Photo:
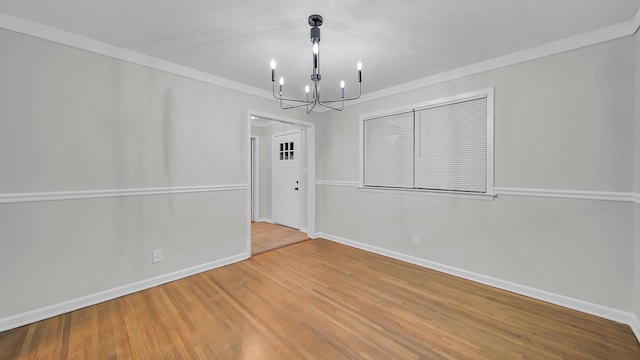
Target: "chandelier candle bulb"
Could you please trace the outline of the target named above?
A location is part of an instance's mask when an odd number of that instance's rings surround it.
[[[341,90],[341,98],[344,98],[345,92],[345,84],[344,80],[341,80],[340,84]]]
[[[283,91],[282,91],[284,83],[284,78],[282,77],[280,77],[279,82],[279,92],[282,97]]]
[[[272,71],[272,82],[276,81],[275,80],[275,72],[276,64],[275,59],[272,59],[270,63],[270,64]]]
[[[360,62],[357,63],[358,76],[358,80],[361,84],[362,80],[362,63]]]

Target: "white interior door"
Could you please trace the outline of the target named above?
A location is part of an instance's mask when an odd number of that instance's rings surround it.
[[[298,229],[300,228],[300,173],[300,157],[301,153],[300,149],[300,132],[290,134],[275,136],[273,138],[274,149],[273,172],[273,187],[274,191],[273,198],[275,214],[274,218],[274,222],[287,226]]]

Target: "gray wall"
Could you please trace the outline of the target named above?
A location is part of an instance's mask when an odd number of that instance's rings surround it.
[[[329,184],[317,187],[317,227],[320,232],[530,287],[627,311],[633,310],[633,205],[628,202],[603,201],[514,196],[500,196],[492,201],[364,191],[352,186],[339,186]],[[634,76],[634,37],[628,37],[424,88],[350,107],[341,113],[331,113],[317,123],[317,179],[332,181],[358,181],[359,150],[358,123],[360,115],[495,86],[495,187],[594,191],[631,192],[634,180],[633,157]],[[421,247],[412,247],[411,235],[422,236]]]
[[[278,115],[277,103],[0,29],[2,51],[0,62],[0,194],[239,184],[246,184],[246,108]],[[640,314],[640,206],[624,202],[501,196],[491,201],[361,191],[352,186],[320,185],[317,189],[317,227],[318,231],[508,281]],[[640,85],[640,41],[637,35],[349,107],[344,111],[310,115],[317,125],[316,146],[317,178],[321,180],[358,181],[358,115],[494,86],[496,97],[495,186],[504,187],[631,192],[640,192],[640,103],[634,100]],[[218,192],[0,204],[0,319],[246,252],[246,190]],[[151,250],[163,248],[165,261],[151,265]],[[421,247],[410,246],[413,234],[422,236]]]
[[[263,99],[4,30],[0,30],[2,53],[0,57],[0,194],[247,184],[246,163],[247,107],[266,112],[277,112],[277,104]],[[246,189],[231,191],[0,204],[0,319],[25,312],[226,258],[246,253]],[[164,249],[164,262],[151,265],[151,254],[153,249]]]
[[[252,126],[251,131],[251,135],[257,137],[259,140],[258,156],[259,160],[259,167],[258,172],[259,176],[258,183],[259,206],[258,217],[256,220],[265,221],[272,221],[272,169],[271,148],[272,144],[270,132],[268,127],[262,127]]]

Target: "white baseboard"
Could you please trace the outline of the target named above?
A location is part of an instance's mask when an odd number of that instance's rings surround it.
[[[315,236],[346,245],[420,266],[469,280],[543,301],[603,318],[630,326],[639,342],[640,340],[640,322],[635,314],[569,297],[541,290],[461,269],[378,247],[363,243],[346,239],[341,237],[319,232]]]
[[[148,279],[89,295],[22,313],[3,318],[0,318],[0,332],[16,328],[28,324],[93,305],[137,292],[213,269],[224,266],[250,258],[250,256],[247,252],[236,255],[167,274]]]
[[[640,342],[640,320],[637,315],[633,314],[631,316],[631,322],[630,326],[635,335],[639,342]]]

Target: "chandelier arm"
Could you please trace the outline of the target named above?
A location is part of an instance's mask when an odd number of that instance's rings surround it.
[[[360,82],[359,88],[359,92],[357,96],[349,98],[341,99],[330,100],[322,101],[320,102],[324,104],[331,103],[342,102],[346,101],[350,101],[359,99],[361,96],[361,88],[362,86]]]
[[[289,98],[281,96],[276,95],[275,89],[275,85],[273,85],[273,95],[276,100],[283,101],[292,102],[303,103],[305,104],[298,106],[294,106],[297,107],[303,106],[306,104],[310,104],[314,102],[310,100],[304,100]]]
[[[351,101],[356,100],[360,98],[360,94],[359,96],[351,98],[340,99],[328,100],[324,100],[320,102],[323,103],[325,104],[328,103],[344,102],[347,101]]]
[[[310,103],[306,103],[297,105],[285,105],[283,101],[287,101],[282,99],[280,101],[280,108],[284,110],[292,109],[302,107],[308,106],[309,104]]]
[[[344,108],[344,103],[342,103],[340,108],[329,105],[328,104],[327,102],[323,102],[319,100],[318,103],[320,105],[327,108],[338,111],[342,111]]]
[[[281,97],[283,98],[276,98],[276,99],[281,101],[290,102],[303,103],[302,106],[303,106],[306,104],[311,104],[314,102],[305,100],[296,99]]]
[[[317,103],[318,102],[314,101],[312,106],[311,107],[310,109],[307,105],[306,111],[307,115],[311,113],[315,107]]]
[[[284,106],[281,101],[280,108],[283,110],[293,109],[303,107],[308,105],[306,104],[297,105],[291,106]]]
[[[336,102],[334,101],[324,102],[321,100],[320,91],[318,84],[318,81],[314,81],[314,86],[316,103],[324,107],[334,110],[338,111],[342,111],[344,107],[343,101],[340,108],[338,108],[327,104],[331,102]]]

